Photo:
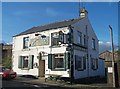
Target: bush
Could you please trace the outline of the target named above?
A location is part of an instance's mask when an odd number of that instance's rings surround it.
[[[11,69],[12,63],[12,58],[8,57],[6,57],[5,59],[4,57],[2,64],[6,67]]]

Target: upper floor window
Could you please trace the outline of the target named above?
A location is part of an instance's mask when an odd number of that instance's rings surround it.
[[[59,32],[54,32],[56,33],[52,33],[51,36],[51,45],[53,46],[54,45],[58,45],[59,43]]]
[[[23,48],[28,48],[29,46],[29,37],[24,37],[23,40]]]
[[[78,34],[78,43],[81,44],[82,44],[82,33],[78,31],[77,36]]]
[[[85,36],[84,34],[84,46],[87,46],[86,34]]]
[[[95,49],[95,39],[92,39],[92,49],[96,50]]]

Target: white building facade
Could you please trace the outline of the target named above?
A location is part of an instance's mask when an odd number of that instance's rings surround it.
[[[104,60],[99,59],[98,40],[96,34],[95,34],[87,16],[87,12],[84,8],[84,10],[81,10],[81,18],[79,18],[53,23],[46,25],[35,27],[32,28],[13,37],[13,51],[12,49],[13,57],[13,70],[17,72],[18,75],[32,75],[40,77],[47,77],[46,73],[47,74],[54,74],[63,75],[60,77],[66,77],[76,79],[88,77],[99,76],[104,76]]]

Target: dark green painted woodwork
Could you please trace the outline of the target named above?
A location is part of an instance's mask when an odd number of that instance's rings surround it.
[[[33,68],[34,56],[32,55],[30,55],[28,67],[30,68],[28,69],[33,69]]]
[[[19,56],[18,59],[18,68],[22,68],[23,66],[23,64],[22,61],[23,63],[22,56]]]
[[[48,69],[52,69],[52,54],[48,54]]]

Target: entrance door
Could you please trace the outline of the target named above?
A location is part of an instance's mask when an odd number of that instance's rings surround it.
[[[44,77],[45,75],[44,76],[45,72],[45,60],[39,60],[39,77]]]

